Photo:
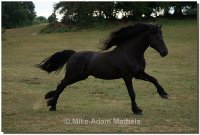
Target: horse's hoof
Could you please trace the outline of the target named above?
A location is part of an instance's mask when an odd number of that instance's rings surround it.
[[[143,115],[143,111],[142,110],[138,108],[139,109],[134,109],[132,110],[134,114],[139,115]]]
[[[49,111],[56,111],[56,107],[55,106],[51,106],[49,109]]]
[[[161,95],[160,94],[161,98],[165,99],[169,99],[168,95]]]
[[[47,107],[50,106],[54,106],[55,104],[54,98],[50,98],[48,99],[47,100]]]
[[[45,99],[48,99],[54,97],[55,93],[55,91],[50,91],[45,95]]]
[[[54,98],[48,98],[50,99],[46,99],[47,104],[47,108],[49,105],[50,107],[52,103],[52,99]]]

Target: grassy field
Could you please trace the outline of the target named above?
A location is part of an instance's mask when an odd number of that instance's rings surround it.
[[[198,133],[198,87],[197,82],[198,50],[197,41],[198,37],[197,32],[197,22],[193,20],[187,20],[183,21],[162,21],[163,27],[164,38],[169,50],[169,55],[162,59],[157,52],[149,48],[145,54],[147,65],[146,72],[156,77],[160,83],[170,95],[170,100],[161,99],[158,95],[154,86],[148,82],[133,80],[133,84],[136,91],[138,106],[143,109],[145,115],[137,116],[132,113],[128,93],[122,80],[114,80],[108,81],[97,79],[90,77],[86,80],[77,83],[67,87],[60,97],[58,103],[57,112],[49,112],[44,99],[44,95],[49,91],[55,89],[57,85],[64,76],[64,69],[58,74],[49,74],[34,67],[34,65],[39,63],[45,58],[51,55],[55,52],[66,49],[73,49],[77,51],[84,50],[88,50],[97,51],[98,42],[107,36],[110,32],[120,27],[122,25],[116,25],[111,28],[99,30],[91,29],[83,30],[78,32],[74,32],[50,34],[39,34],[39,31],[46,25],[40,25],[23,28],[6,30],[2,44],[2,131],[6,133],[42,132],[48,132],[52,133],[57,132],[113,132],[117,133],[126,132],[132,133],[145,132],[185,132]],[[112,120],[110,124],[66,124],[65,121],[67,118],[71,120],[80,118],[91,121],[93,117],[96,120]],[[115,118],[133,120],[139,120],[140,124],[116,124],[112,121]]]

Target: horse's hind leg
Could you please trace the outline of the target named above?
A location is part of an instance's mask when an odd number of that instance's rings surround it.
[[[59,95],[61,94],[67,85],[69,85],[67,79],[64,78],[59,85],[58,85],[56,90],[55,91],[51,91],[49,92],[45,95],[45,99],[47,99],[47,106],[51,106],[49,110],[52,111],[56,111],[56,106]]]
[[[80,74],[73,75],[73,78],[72,76],[68,76],[71,74],[66,74],[65,77],[57,87],[58,88],[54,91],[52,91],[48,92],[45,96],[45,99],[47,99],[47,106],[50,106],[50,109],[48,110],[52,111],[56,111],[56,107],[57,101],[59,97],[60,94],[62,93],[66,86],[67,86],[76,82],[86,79],[89,76],[82,74],[78,73]]]

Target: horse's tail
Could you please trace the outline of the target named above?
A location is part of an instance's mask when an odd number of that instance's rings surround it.
[[[71,55],[72,55],[76,52],[73,50],[62,50],[64,51],[57,52],[51,56],[45,59],[39,64],[36,66],[42,69],[43,70],[48,71],[46,72],[50,73],[54,71],[59,71],[67,62]]]

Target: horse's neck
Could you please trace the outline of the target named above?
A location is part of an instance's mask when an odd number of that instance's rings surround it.
[[[144,56],[144,52],[145,52],[149,45],[148,44],[147,38],[149,33],[147,32],[144,33],[140,35],[136,38],[133,39],[126,43],[128,44],[124,46],[124,50],[127,51],[128,54],[133,56],[134,57],[142,57]]]

